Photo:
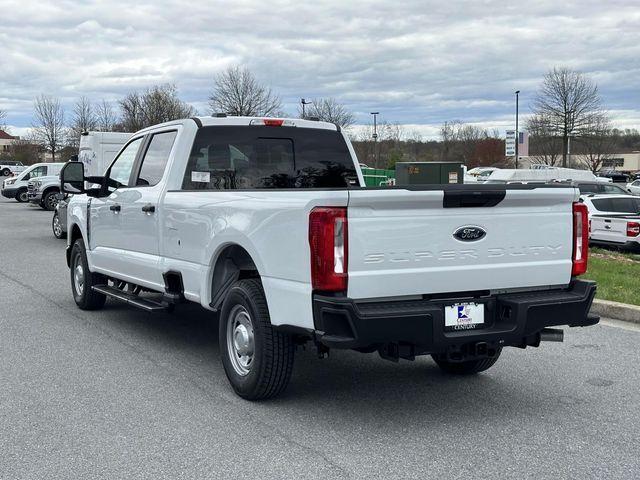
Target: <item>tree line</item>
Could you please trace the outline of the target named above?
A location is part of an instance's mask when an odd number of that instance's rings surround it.
[[[532,113],[524,122],[530,137],[529,155],[531,162],[585,168],[597,171],[614,152],[640,148],[640,136],[636,130],[619,131],[613,128],[609,114],[605,109],[596,84],[588,76],[564,67],[550,69],[545,75],[531,106]],[[66,111],[59,98],[42,94],[35,99],[31,137],[13,143],[9,155],[23,161],[34,156],[34,149],[46,150],[55,159],[65,160],[77,150],[81,133],[92,130],[134,132],[151,125],[199,114],[192,106],[180,99],[175,84],[163,84],[132,92],[115,102],[95,101],[84,96],[77,99],[70,112]],[[420,133],[383,120],[378,126],[375,140],[372,124],[350,131],[355,150],[361,162],[380,168],[393,168],[397,161],[450,161],[463,162],[470,168],[477,166],[511,166],[514,160],[505,157],[504,140],[498,131],[486,129],[456,120],[443,122],[437,140],[424,139]],[[232,66],[216,75],[208,101],[209,113],[250,116],[284,116],[282,100],[271,88],[261,83],[247,67]],[[301,118],[313,118],[334,123],[346,128],[355,124],[355,114],[334,98],[315,98],[299,106],[295,115]],[[6,112],[0,110],[0,129],[6,123]]]

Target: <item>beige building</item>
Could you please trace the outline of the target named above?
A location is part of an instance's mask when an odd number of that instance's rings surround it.
[[[628,172],[633,172],[640,171],[640,151],[635,151],[630,153],[617,154],[613,154],[603,162],[603,168],[614,168],[617,170]]]
[[[602,169],[613,169],[625,172],[635,172],[640,171],[640,151],[635,151],[630,153],[619,153],[608,155],[610,156],[603,161]],[[568,160],[568,167],[573,168],[585,168],[584,164],[579,157],[581,155],[569,155]],[[537,163],[534,157],[524,157],[520,156],[518,164],[518,168],[530,168],[532,164]],[[561,166],[562,159],[560,154],[556,166]]]

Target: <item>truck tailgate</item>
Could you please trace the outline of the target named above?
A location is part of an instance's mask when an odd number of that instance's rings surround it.
[[[570,281],[572,264],[572,203],[578,198],[575,188],[547,188],[480,190],[462,187],[452,191],[391,189],[350,191],[348,207],[348,296],[357,299],[413,295],[567,285]],[[464,242],[453,235],[464,227],[473,227],[475,234],[485,232],[482,238]],[[488,194],[489,206],[472,200],[479,190]]]

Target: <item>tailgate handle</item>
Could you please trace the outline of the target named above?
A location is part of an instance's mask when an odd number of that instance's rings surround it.
[[[494,190],[450,191],[444,190],[443,207],[446,208],[463,208],[486,207],[492,207],[497,205],[506,197],[506,190]]]
[[[604,222],[607,223],[611,223],[611,220],[609,219],[605,219]]]

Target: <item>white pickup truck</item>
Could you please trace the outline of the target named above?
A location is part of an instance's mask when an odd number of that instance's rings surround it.
[[[394,361],[430,354],[443,370],[456,374],[481,372],[493,365],[505,346],[538,346],[542,340],[562,340],[562,330],[547,328],[560,325],[583,326],[596,324],[599,318],[588,313],[596,288],[595,283],[576,278],[587,269],[588,227],[586,207],[578,202],[578,189],[564,185],[433,185],[422,188],[365,188],[356,156],[346,135],[334,124],[298,119],[271,119],[217,116],[187,119],[151,127],[134,134],[102,177],[85,177],[81,162],[68,162],[61,175],[63,191],[75,194],[69,203],[67,256],[74,300],[81,309],[102,308],[108,296],[149,311],[170,309],[187,300],[219,313],[219,338],[222,361],[230,383],[240,396],[250,399],[268,398],[281,392],[290,380],[296,345],[311,341],[322,356],[332,348],[374,352]],[[86,182],[102,185],[85,191]]]
[[[27,167],[22,164],[22,162],[9,160],[4,160],[0,159],[0,175],[5,176],[17,175],[19,173],[23,172]]]
[[[585,195],[580,200],[587,206],[589,214],[590,231],[589,238],[591,244],[635,251],[640,251],[640,198],[630,195]]]

